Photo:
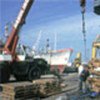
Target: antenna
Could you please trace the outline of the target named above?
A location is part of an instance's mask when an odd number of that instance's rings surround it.
[[[47,38],[46,43],[47,41],[46,46],[46,53],[48,53],[50,45],[49,40],[49,38]]]
[[[36,40],[36,41],[33,46],[33,50],[39,49],[38,48],[40,42],[42,31],[40,29],[40,31]]]
[[[9,32],[9,23],[7,23],[4,28],[5,30],[5,31],[4,35],[7,39],[9,35],[8,36]]]
[[[54,50],[58,49],[57,48],[57,33],[55,33],[54,45]]]

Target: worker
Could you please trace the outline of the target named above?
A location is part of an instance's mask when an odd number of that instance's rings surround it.
[[[84,94],[85,93],[86,93],[88,88],[87,83],[86,83],[89,76],[90,75],[88,66],[89,65],[83,64],[83,69],[81,73],[80,74],[80,79],[81,81],[80,86],[81,84],[80,88]]]
[[[80,76],[83,70],[83,66],[80,62],[79,64],[78,70],[79,80],[79,89],[81,92],[82,88],[82,79],[81,81]]]
[[[97,82],[95,80],[94,82],[90,80],[95,79],[99,80],[100,76],[100,65],[98,63],[98,65],[94,63],[93,64],[94,68],[90,70],[91,73],[88,79],[89,83],[90,89],[93,89],[90,95],[90,97],[94,98],[95,97],[100,95],[100,91],[98,85],[96,87],[98,89],[95,89],[95,86],[94,84]],[[97,83],[99,82],[98,80]]]

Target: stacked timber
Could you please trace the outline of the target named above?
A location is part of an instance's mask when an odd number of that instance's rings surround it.
[[[59,82],[57,80],[53,79],[39,79],[41,80],[37,80],[33,81],[33,84],[37,84],[39,87],[39,95],[40,97],[44,97],[52,95],[57,93],[61,91],[61,87]]]
[[[33,83],[27,82],[16,82],[18,83],[14,83],[2,84],[3,91],[2,94],[2,100],[26,100],[30,98],[33,98],[35,93],[37,93],[38,87],[38,86],[31,84]]]
[[[99,67],[93,70],[91,70],[92,75],[90,75],[92,76],[88,79],[90,84],[91,84],[91,87],[92,91],[99,93],[100,93],[100,68]]]

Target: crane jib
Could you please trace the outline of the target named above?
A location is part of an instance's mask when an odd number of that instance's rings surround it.
[[[30,9],[32,5],[34,0],[24,0],[24,2],[18,15],[14,24],[12,28],[12,30],[9,37],[8,38],[4,47],[4,48],[6,51],[11,53],[13,57],[14,54],[15,56],[15,51],[18,41],[19,38],[18,35],[19,32],[21,27],[22,27],[25,22],[25,20]]]
[[[28,13],[31,6],[33,2],[33,0],[25,0],[25,1],[19,13],[14,25],[14,28],[17,29],[25,23],[25,19]]]

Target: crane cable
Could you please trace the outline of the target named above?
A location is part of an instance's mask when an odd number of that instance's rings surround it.
[[[87,43],[86,36],[85,23],[85,10],[86,0],[80,0],[80,5],[82,9],[81,14],[82,12],[82,31],[83,35],[84,47],[85,61],[87,58]]]

